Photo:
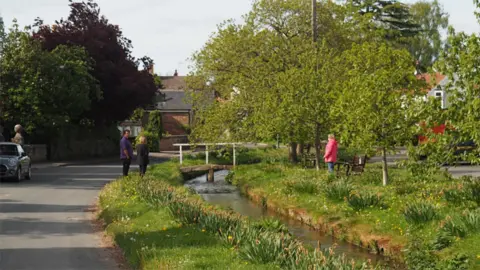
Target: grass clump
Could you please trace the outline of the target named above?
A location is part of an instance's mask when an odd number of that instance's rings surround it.
[[[339,180],[341,181],[335,181],[325,186],[324,190],[326,197],[332,200],[342,201],[349,197],[350,193],[353,191],[353,187],[348,181],[344,180]]]
[[[382,206],[382,202],[383,198],[380,195],[371,193],[371,192],[362,191],[360,192],[355,192],[349,196],[347,200],[349,205],[355,210],[360,210],[372,207],[381,206]]]
[[[403,212],[403,214],[407,222],[411,224],[420,224],[429,222],[437,218],[437,213],[436,209],[432,204],[425,202],[414,202],[412,203],[408,203]]]

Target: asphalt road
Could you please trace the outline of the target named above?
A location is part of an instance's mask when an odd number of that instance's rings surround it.
[[[25,180],[19,183],[5,182],[0,183],[0,270],[70,270],[97,269],[106,270],[117,269],[116,265],[106,249],[100,246],[100,239],[95,234],[86,210],[91,206],[103,186],[121,175],[121,165],[116,163],[97,165],[83,165],[37,169],[33,172],[33,180]]]

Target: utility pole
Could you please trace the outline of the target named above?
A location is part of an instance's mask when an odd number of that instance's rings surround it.
[[[315,74],[319,73],[318,72],[318,47],[317,42],[318,38],[317,15],[317,0],[312,0],[312,34],[315,51],[315,57],[316,61]],[[320,154],[321,156],[320,147],[320,125],[316,122],[315,129],[315,142],[314,140],[315,155],[316,171],[320,170]],[[317,87],[317,80],[315,80],[315,91]]]
[[[313,42],[317,42],[318,35],[317,24],[317,2],[316,0],[312,0],[312,30]]]

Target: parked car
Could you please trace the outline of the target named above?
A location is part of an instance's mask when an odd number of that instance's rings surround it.
[[[0,142],[0,179],[7,179],[11,178],[18,182],[24,179],[30,180],[32,176],[31,169],[31,160],[21,145],[13,143],[5,142]]]

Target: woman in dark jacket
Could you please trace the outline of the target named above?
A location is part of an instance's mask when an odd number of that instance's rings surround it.
[[[147,167],[149,163],[149,150],[147,145],[146,138],[145,136],[141,136],[140,139],[140,143],[136,146],[137,158],[138,163],[140,171],[140,175],[142,178],[145,174]]]

